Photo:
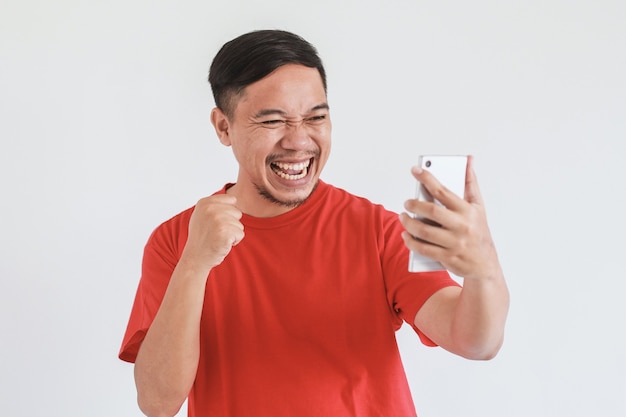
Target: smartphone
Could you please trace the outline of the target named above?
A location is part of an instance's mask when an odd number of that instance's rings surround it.
[[[463,155],[420,155],[418,161],[418,166],[432,173],[439,182],[458,196],[464,198],[465,181],[467,165],[467,156]],[[409,271],[414,272],[434,271],[445,269],[441,263],[411,251],[409,258]],[[418,181],[416,193],[416,199],[442,205],[440,202],[433,198],[426,188]],[[440,226],[433,221],[419,216],[414,217],[424,222],[436,226]]]

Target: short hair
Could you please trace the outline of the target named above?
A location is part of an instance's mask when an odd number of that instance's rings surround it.
[[[265,77],[280,67],[287,64],[297,64],[317,69],[321,77],[325,91],[327,91],[326,75],[322,62],[315,47],[298,35],[282,30],[259,30],[242,35],[224,44],[214,58],[210,68],[208,80],[211,86],[216,106],[222,110],[229,118],[234,114],[237,96],[249,85]]]

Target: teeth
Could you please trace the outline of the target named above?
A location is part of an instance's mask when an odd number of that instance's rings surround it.
[[[281,171],[275,171],[277,175],[284,179],[291,180],[298,180],[303,178],[307,176],[308,170],[305,168],[301,173],[297,175],[293,175],[287,174]]]
[[[300,171],[308,167],[310,163],[310,159],[309,161],[298,163],[286,163],[278,162],[274,163],[275,165],[284,170],[293,170]]]
[[[310,159],[309,161],[298,163],[286,163],[278,162],[271,164],[277,167],[273,171],[279,176],[284,179],[289,180],[298,180],[306,177],[310,163]],[[293,173],[284,172],[289,171]]]

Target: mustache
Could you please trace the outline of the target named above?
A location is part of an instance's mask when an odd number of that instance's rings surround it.
[[[270,164],[276,161],[279,161],[287,159],[292,159],[315,158],[319,158],[321,153],[320,150],[312,150],[308,151],[289,152],[281,153],[277,153],[268,155],[266,159],[266,163]]]

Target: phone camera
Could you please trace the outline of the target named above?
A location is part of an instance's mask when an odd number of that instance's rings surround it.
[[[427,168],[431,166],[431,164],[432,164],[430,160],[427,160],[425,163],[425,165]]]

